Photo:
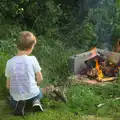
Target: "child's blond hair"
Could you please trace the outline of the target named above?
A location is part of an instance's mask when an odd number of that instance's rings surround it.
[[[24,31],[20,32],[20,33],[18,37],[17,44],[17,48],[20,50],[27,50],[32,48],[32,47],[36,42],[36,38],[33,33],[32,33],[28,31]]]

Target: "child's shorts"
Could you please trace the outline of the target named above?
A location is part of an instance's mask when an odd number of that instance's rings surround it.
[[[40,93],[36,96],[30,99],[26,100],[27,101],[32,102],[37,99],[40,100],[42,98],[43,98],[42,90],[40,88]],[[11,95],[10,103],[13,108],[15,108],[18,101],[15,101],[12,97]]]

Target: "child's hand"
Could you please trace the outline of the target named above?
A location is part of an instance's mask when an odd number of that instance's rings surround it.
[[[42,74],[41,72],[37,72],[36,75],[36,76],[37,81],[36,79],[37,82],[38,87],[41,83],[43,79]]]

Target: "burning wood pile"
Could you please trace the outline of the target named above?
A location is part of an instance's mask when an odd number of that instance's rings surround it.
[[[119,75],[120,61],[116,62],[115,64],[114,60],[115,61],[114,59],[116,58],[112,58],[112,54],[107,57],[100,52],[96,53],[96,49],[95,47],[92,51],[92,57],[85,61],[85,63],[87,67],[81,71],[80,72],[79,74],[82,75],[87,75],[89,79],[95,79],[99,82],[109,81],[117,79]]]

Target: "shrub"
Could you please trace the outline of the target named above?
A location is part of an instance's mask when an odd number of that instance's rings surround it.
[[[11,25],[5,24],[7,25],[2,24],[4,25],[0,25],[0,32],[1,30],[0,35],[0,51],[4,52],[5,53],[9,53],[11,55],[15,55],[15,54],[17,51],[15,43],[16,39],[18,35],[18,34],[21,30],[20,26],[15,25]]]
[[[64,44],[66,44],[66,46],[71,47],[73,46],[79,48],[84,49],[84,51],[90,49],[92,46],[93,48],[95,44],[94,43],[96,39],[96,35],[95,33],[93,24],[91,24],[86,18],[83,23],[81,25],[79,24],[75,24],[73,28],[73,26],[72,23],[69,27],[69,25],[63,28],[63,31],[69,31],[64,33],[60,39],[62,41],[63,41]]]
[[[2,98],[6,96],[7,92],[6,87],[6,83],[5,85],[6,81],[5,74],[5,69],[7,61],[10,57],[8,54],[1,52],[0,53],[0,79],[1,77],[0,82],[1,80],[0,85],[0,98]]]

